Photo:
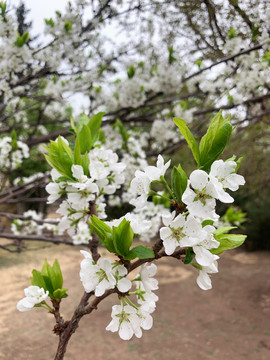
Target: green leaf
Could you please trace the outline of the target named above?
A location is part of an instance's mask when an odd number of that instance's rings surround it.
[[[186,253],[184,261],[184,264],[188,264],[191,263],[195,256],[195,252],[194,254],[193,249],[194,248],[190,247],[186,249]]]
[[[130,225],[130,221],[125,220],[124,218],[119,225],[118,227],[113,227],[113,243],[118,255],[125,256],[129,251],[129,249],[133,241],[134,234],[132,229]]]
[[[169,59],[169,64],[171,64],[176,61],[178,60],[173,56],[174,51],[173,46],[169,46],[168,48],[169,56],[168,61]]]
[[[218,240],[220,235],[224,235],[223,234],[228,232],[233,229],[238,228],[234,226],[229,226],[227,227],[221,227],[215,230],[213,234],[216,240]]]
[[[117,126],[119,130],[121,135],[122,135],[123,141],[126,142],[128,141],[129,137],[127,130],[124,126],[120,119],[117,119],[115,123],[115,126]]]
[[[50,146],[46,148],[48,152],[45,156],[46,159],[49,164],[56,169],[59,173],[72,179],[72,173],[71,168],[73,164],[73,154],[71,150],[67,144],[60,138],[62,137],[58,137],[57,142],[53,141],[51,141]]]
[[[12,150],[16,150],[18,145],[17,144],[17,134],[15,130],[14,128],[11,132],[11,136],[12,142],[11,140]]]
[[[43,277],[41,272],[34,269],[32,272],[32,276],[30,280],[32,285],[37,286],[44,289],[46,291],[48,290],[46,286],[46,284]]]
[[[53,292],[53,298],[57,300],[59,300],[68,296],[68,294],[66,293],[68,290],[69,289],[62,288],[60,289],[58,289]]]
[[[44,20],[46,24],[47,25],[53,27],[54,27],[55,24],[52,18],[48,19],[46,19]]]
[[[87,125],[83,125],[82,129],[81,130],[77,136],[78,141],[80,146],[80,150],[82,154],[84,154],[89,151],[92,147],[92,138],[90,129]]]
[[[63,284],[63,278],[61,269],[59,263],[57,259],[56,258],[53,264],[52,269],[54,272],[56,280],[55,284],[56,284],[55,288],[60,289],[62,288]]]
[[[177,200],[179,204],[182,202],[182,196],[187,186],[187,177],[185,172],[182,168],[180,164],[179,163],[178,167],[174,167],[171,174],[171,185],[172,191]]]
[[[82,159],[80,145],[79,141],[79,137],[76,138],[76,139],[74,151],[74,164],[77,165],[82,165]]]
[[[74,130],[74,133],[77,133],[77,129],[74,121],[73,116],[71,116],[70,119],[71,128]]]
[[[113,231],[109,226],[99,219],[94,215],[91,218],[91,222],[89,222],[90,229],[96,233],[99,238],[100,242],[107,248],[107,250],[113,253],[117,253],[113,243]]]
[[[128,70],[127,73],[129,79],[133,78],[135,74],[135,69],[133,65],[131,65]]]
[[[212,220],[204,220],[202,223],[202,227],[204,227],[208,225],[213,225],[214,223],[214,221]]]
[[[89,170],[90,160],[88,154],[89,153],[85,153],[82,157],[82,166],[84,171],[84,175],[88,176],[89,174]]]
[[[89,118],[85,113],[81,113],[83,114],[80,114],[79,119],[77,123],[76,130],[77,128],[77,133],[80,132],[83,126],[83,125],[87,125],[90,119]]]
[[[17,38],[14,44],[17,47],[21,47],[26,44],[29,40],[29,32],[28,31],[24,32],[21,36],[18,32]]]
[[[178,127],[181,133],[187,142],[193,154],[193,156],[198,166],[200,166],[200,154],[198,145],[193,135],[189,129],[188,128],[185,121],[182,119],[177,118],[173,118],[173,120]]]
[[[104,112],[100,112],[91,117],[91,118],[87,124],[90,129],[92,137],[92,145],[98,140],[99,136],[99,131],[101,126],[102,120],[103,117],[105,113]]]
[[[128,260],[132,260],[136,258],[143,259],[151,259],[155,257],[155,255],[152,249],[148,248],[149,247],[139,245],[130,250],[124,257],[124,259]]]
[[[232,126],[230,122],[230,116],[227,120],[222,117],[222,112],[220,111],[212,120],[206,134],[202,138],[200,142],[199,148],[200,154],[200,169],[208,172],[212,164],[215,160],[219,158],[225,147],[230,137],[232,130]]]
[[[220,254],[224,251],[229,249],[233,249],[242,245],[244,242],[246,238],[246,235],[234,234],[224,234],[218,238],[219,243],[220,241],[220,246],[216,249],[211,249],[211,253],[216,254],[216,255]]]
[[[64,29],[68,32],[72,29],[72,23],[68,21],[65,21],[64,25]]]

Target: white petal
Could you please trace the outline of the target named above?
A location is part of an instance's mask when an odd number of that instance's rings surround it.
[[[119,291],[124,293],[128,291],[129,291],[132,286],[132,282],[128,279],[127,278],[123,278],[119,280],[117,284],[117,287]]]
[[[195,260],[202,266],[208,266],[212,263],[214,259],[213,255],[210,251],[206,249],[201,246],[194,246],[193,249],[196,255]]]
[[[119,331],[119,335],[121,339],[126,340],[130,340],[134,333],[132,326],[133,325],[129,322],[123,321],[121,325],[120,326]]]
[[[199,287],[203,290],[208,290],[212,288],[211,280],[208,274],[203,270],[201,272],[200,270],[199,276],[198,276],[196,281]]]
[[[195,170],[191,173],[190,177],[190,181],[193,188],[197,190],[201,190],[205,188],[209,181],[208,176],[208,175],[205,171],[201,170]]]

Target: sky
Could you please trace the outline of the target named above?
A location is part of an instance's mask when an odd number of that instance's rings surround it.
[[[26,7],[30,12],[28,15],[27,21],[33,21],[31,32],[33,35],[38,34],[42,34],[44,29],[44,19],[54,17],[56,10],[63,11],[68,1],[69,0],[24,0]],[[72,106],[74,110],[75,115],[81,113],[82,109],[89,107],[89,101],[86,97],[79,93],[78,93],[71,96],[68,93],[67,96],[69,96],[69,101]],[[7,4],[11,6],[16,6],[16,7],[20,4],[21,0],[7,0]]]
[[[67,0],[23,0],[26,6],[31,12],[28,17],[28,21],[29,20],[33,21],[33,26],[32,30],[35,34],[43,32],[44,27],[44,19],[47,18],[53,17],[56,10],[62,11],[67,3]],[[7,3],[13,6],[17,6],[20,4],[20,0],[7,0]]]

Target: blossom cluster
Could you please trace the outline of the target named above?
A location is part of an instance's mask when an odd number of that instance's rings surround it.
[[[200,273],[197,282],[201,289],[207,290],[212,287],[210,278],[208,274],[218,272],[217,262],[218,256],[211,253],[211,249],[217,249],[221,244],[214,238],[215,227],[211,225],[205,225],[209,219],[212,223],[220,217],[215,212],[216,200],[226,203],[230,203],[235,200],[224,190],[229,189],[236,192],[240,185],[244,185],[245,182],[244,177],[235,173],[237,164],[233,161],[216,160],[212,165],[209,174],[202,170],[196,170],[191,173],[187,187],[182,197],[182,201],[186,205],[187,213],[178,215],[174,212],[168,216],[163,218],[163,222],[165,226],[160,229],[160,236],[163,241],[166,254],[171,255],[178,246],[183,247],[191,247],[195,255],[195,260],[200,266]]]
[[[96,147],[89,151],[88,155],[89,159],[89,169],[88,167],[89,176],[85,175],[82,165],[72,165],[71,169],[73,179],[69,181],[63,178],[57,170],[53,169],[51,173],[53,181],[46,186],[46,189],[49,194],[48,201],[49,204],[53,203],[59,199],[63,194],[66,198],[61,203],[57,211],[62,217],[59,223],[59,228],[61,232],[67,231],[70,236],[72,236],[75,244],[88,242],[91,238],[89,231],[87,231],[85,225],[90,218],[89,209],[89,202],[96,202],[96,210],[99,218],[106,218],[105,208],[106,206],[104,195],[112,194],[121,187],[125,180],[123,172],[126,166],[124,162],[119,162],[117,154],[111,150],[107,150],[102,146]]]
[[[141,329],[148,330],[152,327],[153,321],[151,314],[154,312],[158,298],[152,291],[158,289],[158,281],[152,277],[156,274],[157,267],[153,264],[143,264],[138,275],[133,280],[137,286],[135,292],[129,292],[132,286],[132,281],[126,277],[128,271],[124,265],[114,262],[110,259],[101,258],[96,265],[91,256],[87,251],[80,250],[84,258],[81,263],[80,278],[84,288],[87,293],[94,291],[96,297],[100,297],[108,290],[117,288],[121,301],[121,305],[114,305],[112,308],[112,321],[105,329],[114,332],[119,331],[119,336],[124,340],[128,340],[134,335],[139,338],[143,335]],[[137,296],[138,306],[133,303],[128,296],[133,294]]]
[[[19,167],[22,163],[23,159],[25,159],[29,157],[29,147],[23,142],[19,140],[16,140],[16,144],[12,145],[13,141],[11,137],[6,136],[0,139],[0,159],[1,167],[5,169],[9,169],[13,170]]]

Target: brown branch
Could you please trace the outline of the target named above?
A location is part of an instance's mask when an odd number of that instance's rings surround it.
[[[0,232],[0,238],[11,239],[16,239],[21,241],[25,240],[34,241],[39,241],[48,242],[56,244],[64,244],[74,246],[74,243],[70,241],[68,241],[63,237],[50,237],[38,235],[17,235],[9,233]]]
[[[235,54],[225,57],[214,63],[208,66],[203,68],[196,72],[182,79],[183,83],[184,82],[202,73],[207,70],[211,69],[211,68],[220,64],[224,62],[229,62],[227,61],[233,60],[239,56],[247,54],[251,52],[259,49],[262,48],[263,44],[259,44],[245,50],[243,50]]]

